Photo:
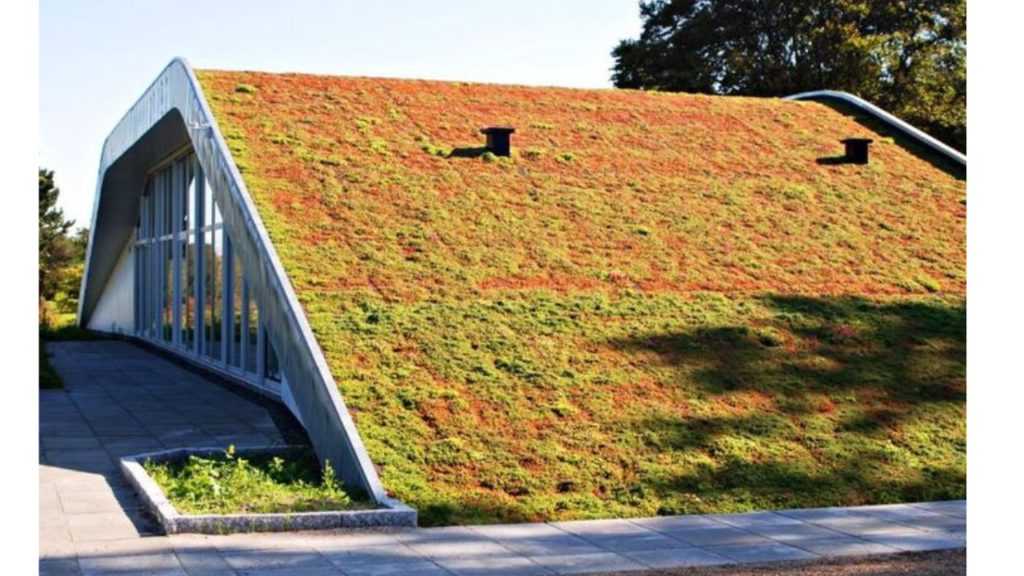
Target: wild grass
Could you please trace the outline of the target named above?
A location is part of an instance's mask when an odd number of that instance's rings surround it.
[[[179,512],[190,514],[277,513],[343,510],[368,507],[366,500],[353,498],[336,479],[329,462],[322,469],[311,450],[295,451],[285,457],[266,455],[244,456],[236,453],[234,446],[229,446],[222,455],[208,456],[191,455],[186,459],[158,462],[150,460],[144,463],[144,468],[161,488]]]

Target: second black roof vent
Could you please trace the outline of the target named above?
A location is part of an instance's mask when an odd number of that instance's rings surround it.
[[[506,157],[510,156],[511,146],[510,140],[511,135],[516,130],[512,127],[503,127],[495,126],[481,129],[481,133],[486,134],[486,147],[488,151],[497,156],[502,156]]]
[[[845,146],[845,158],[847,162],[858,164],[868,164],[869,158],[869,147],[873,140],[866,138],[848,138],[841,141]]]

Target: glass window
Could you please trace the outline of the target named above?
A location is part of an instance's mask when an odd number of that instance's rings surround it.
[[[218,297],[219,261],[217,257],[215,243],[216,239],[213,229],[203,233],[204,243],[204,261],[205,275],[204,304],[205,354],[212,358],[219,358],[220,340],[218,317]]]
[[[264,376],[268,379],[274,381],[281,381],[280,367],[277,354],[265,332],[264,339],[266,349],[265,364],[265,372]]]
[[[247,336],[248,342],[246,347],[245,370],[247,372],[255,374],[257,370],[258,332],[259,320],[259,315],[254,296],[246,285],[246,305],[248,312],[248,319]]]
[[[237,252],[234,248],[233,243],[229,242],[231,246],[232,278],[232,335],[230,363],[234,366],[242,368],[242,336],[244,332],[243,317],[243,284],[241,267]]]

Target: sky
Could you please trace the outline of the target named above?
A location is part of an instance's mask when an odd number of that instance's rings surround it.
[[[575,87],[610,87],[611,50],[620,39],[639,35],[640,24],[637,0],[294,0],[288,1],[238,0],[156,2],[145,0],[41,0],[39,16],[39,166],[54,170],[63,212],[79,226],[89,225],[102,142],[124,114],[174,56],[184,56],[195,68],[206,68],[470,81]]]

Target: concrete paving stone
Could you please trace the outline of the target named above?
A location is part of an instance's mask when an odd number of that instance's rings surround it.
[[[647,550],[664,549],[686,547],[685,543],[626,520],[598,520],[594,521],[578,521],[558,522],[551,524],[562,530],[579,537],[599,547],[616,552],[633,552]]]
[[[229,446],[233,445],[237,448],[248,447],[263,447],[271,445],[273,442],[263,435],[253,432],[249,433],[225,435],[213,435],[217,446]]]
[[[181,436],[194,435],[201,433],[199,428],[186,421],[179,423],[144,423],[143,427],[149,435],[162,441],[169,438],[173,438]]]
[[[701,548],[691,547],[682,548],[626,552],[622,554],[630,559],[651,568],[670,568],[720,565],[733,563],[732,560]]]
[[[316,549],[330,563],[343,569],[370,566],[383,563],[405,564],[421,562],[428,559],[412,549],[402,544],[391,544],[389,545],[373,546],[326,551]]]
[[[841,537],[845,534],[826,528],[806,523],[794,523],[792,524],[771,524],[763,526],[751,525],[746,529],[750,532],[780,542],[786,542]]]
[[[553,555],[573,553],[598,553],[606,551],[577,536],[566,532],[553,525],[538,523],[532,524],[517,524],[474,526],[469,528],[474,532],[499,543],[504,547],[517,553],[527,555]]]
[[[68,559],[43,559],[39,560],[39,576],[80,576],[81,573],[77,559],[70,558]]]
[[[632,519],[628,521],[650,530],[662,533],[670,533],[676,531],[681,531],[690,530],[698,528],[710,528],[723,527],[725,525],[707,517],[698,515],[690,515],[686,516],[668,516],[645,518]]]
[[[166,552],[157,554],[95,556],[83,557],[78,560],[84,576],[98,576],[133,575],[186,576],[184,570],[177,558],[173,553]]]
[[[882,506],[863,509],[858,508],[859,512],[869,516],[880,518],[887,521],[919,529],[932,531],[949,529],[953,530],[965,525],[965,519],[907,505],[893,505],[891,506]]]
[[[920,503],[913,503],[912,506],[931,511],[966,519],[967,515],[967,505],[966,500],[958,500],[954,501],[943,501]]]
[[[52,482],[38,484],[38,493],[37,491],[40,506],[49,505],[56,503],[59,507],[60,503],[59,494],[57,491],[56,485]]]
[[[79,558],[98,556],[102,557],[147,555],[173,553],[175,551],[166,537],[151,536],[147,537],[89,541],[73,543]]]
[[[746,529],[751,526],[756,526],[760,527],[769,526],[799,524],[803,521],[774,512],[755,512],[753,513],[729,514],[705,515],[705,517],[730,526]]]
[[[110,422],[104,423],[91,424],[94,432],[99,438],[102,444],[104,437],[115,436],[149,436],[139,423],[129,422]]]
[[[551,575],[556,574],[553,570],[536,563],[527,558],[509,553],[505,555],[490,557],[438,559],[436,563],[456,576],[530,576]]]
[[[65,458],[58,462],[53,462],[54,466],[66,469],[105,477],[119,473],[120,471],[111,456],[104,452],[102,457],[92,457],[80,459],[75,459]]]
[[[187,573],[192,574],[207,574],[213,572],[217,573],[234,572],[230,566],[221,555],[215,550],[205,549],[197,549],[193,550],[175,550],[179,561]]]
[[[223,558],[231,568],[237,571],[245,571],[275,568],[287,568],[291,569],[311,567],[331,567],[330,563],[318,553],[309,551],[265,550],[230,550],[220,552]]]
[[[42,438],[41,442],[44,450],[64,450],[73,449],[102,450],[102,446],[96,437],[91,434],[87,436],[75,437],[65,437],[63,436]]]
[[[39,528],[39,558],[44,559],[50,559],[73,558],[75,554],[70,532],[68,528],[64,527],[55,527],[51,528]]]
[[[863,537],[867,540],[903,551],[921,551],[964,548],[966,545],[965,541],[943,533],[909,532],[902,534],[893,534],[871,535]]]
[[[73,463],[81,461],[88,461],[97,460],[104,461],[109,460],[108,454],[101,448],[97,449],[63,449],[47,450],[46,455],[49,461],[55,465],[59,466],[65,463]]]
[[[207,550],[217,552],[218,548],[215,543],[219,539],[225,539],[225,536],[213,536],[198,534],[180,534],[166,537],[166,539],[173,548],[177,551],[200,551]]]
[[[839,533],[860,537],[871,535],[898,534],[914,531],[923,532],[907,526],[864,515],[857,515],[818,520],[814,524]]]
[[[40,437],[44,438],[48,438],[66,436],[76,437],[93,435],[93,430],[84,423],[74,425],[44,424],[40,424],[39,433]]]
[[[62,484],[74,483],[79,482],[83,483],[92,482],[103,482],[105,477],[101,474],[94,473],[59,467],[47,463],[39,465],[39,480],[41,484],[53,484],[55,489],[59,490]]]
[[[878,543],[852,537],[840,537],[817,540],[807,540],[791,543],[796,547],[821,556],[829,557],[856,556],[891,553],[899,550]]]
[[[240,552],[264,550],[274,550],[314,552],[313,544],[316,540],[302,533],[292,532],[280,532],[278,533],[244,533],[219,536],[207,536],[208,542],[222,553],[231,552]]]
[[[123,522],[119,522],[106,525],[70,526],[69,528],[72,538],[75,543],[105,540],[120,540],[141,537],[140,533],[130,521],[126,520]]]
[[[777,514],[806,522],[819,524],[827,521],[829,522],[851,518],[858,519],[865,517],[847,508],[810,508],[808,509],[784,510],[776,512]]]
[[[754,534],[748,531],[723,525],[718,527],[682,529],[664,533],[687,544],[695,546],[730,545],[748,545],[765,544],[772,542],[767,538]]]
[[[200,433],[197,434],[183,435],[172,438],[167,438],[162,441],[166,449],[183,448],[215,448],[222,449],[226,447],[221,445],[217,439]]]
[[[489,539],[468,527],[462,526],[450,526],[452,527],[430,528],[425,528],[401,532],[395,534],[396,539],[407,545],[412,544],[438,543],[456,541],[489,541]]]
[[[366,533],[362,534],[355,533],[351,534],[320,534],[310,535],[308,540],[311,549],[317,550],[326,556],[332,553],[348,550],[382,546],[397,546],[402,545],[395,534],[385,533]]]
[[[123,490],[107,490],[85,491],[67,494],[61,499],[64,512],[68,514],[115,513],[128,509],[138,509],[141,505],[134,493]]]
[[[415,552],[429,559],[448,558],[464,558],[498,556],[512,552],[495,542],[484,540],[451,540],[420,543],[407,543],[408,547],[412,548]]]
[[[164,446],[155,436],[145,436],[105,437],[101,437],[101,441],[106,451],[119,457],[128,454],[137,454],[165,450]]]
[[[359,567],[338,568],[348,576],[452,576],[450,572],[431,561],[424,560],[413,563],[384,563]]]
[[[241,576],[343,576],[343,572],[330,566],[321,566],[319,567],[313,567],[291,568],[291,567],[247,570],[243,570],[236,572]]]
[[[818,558],[816,554],[789,545],[778,543],[770,543],[768,544],[755,544],[712,546],[705,547],[706,550],[732,560],[743,563],[766,562],[800,560]]]
[[[67,519],[59,504],[53,505],[40,506],[39,517],[39,528],[54,528],[67,526]]]
[[[553,571],[557,574],[578,574],[592,572],[632,570],[640,570],[646,567],[642,564],[616,553],[608,552],[593,554],[577,554],[546,556],[531,556],[529,559]]]
[[[56,488],[62,499],[67,495],[76,492],[99,491],[110,490],[115,488],[126,487],[127,483],[118,471],[105,474],[75,470],[63,470],[64,474],[53,481]]]

